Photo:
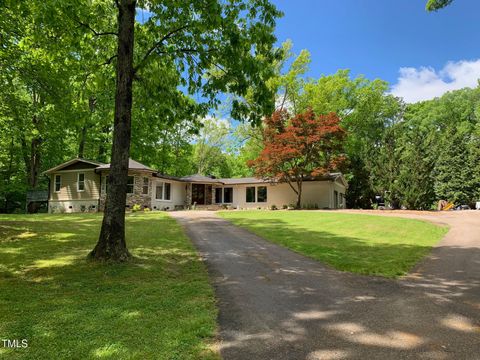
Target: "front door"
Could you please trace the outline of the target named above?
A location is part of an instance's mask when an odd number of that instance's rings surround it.
[[[198,205],[205,205],[205,184],[192,184],[192,204],[196,203]]]

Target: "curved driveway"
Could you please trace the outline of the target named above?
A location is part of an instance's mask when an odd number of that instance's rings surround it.
[[[429,257],[419,264],[412,274],[398,281],[350,274],[334,270],[320,263],[273,244],[218,217],[213,211],[171,212],[184,227],[207,263],[216,291],[219,306],[220,350],[224,359],[296,359],[466,359],[480,359],[480,212],[450,212],[446,214],[431,215],[399,214],[449,224],[451,230]]]

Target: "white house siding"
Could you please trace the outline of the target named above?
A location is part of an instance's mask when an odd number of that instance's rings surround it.
[[[345,198],[346,188],[341,181],[341,180],[337,179],[336,181],[332,183],[332,195],[331,193],[332,199],[332,208],[334,208],[335,201],[334,196],[335,198],[335,191],[337,191],[338,195],[338,201],[337,208],[346,208],[346,200]]]
[[[48,209],[49,213],[64,213],[87,212],[97,212],[99,207],[99,199],[91,199],[89,200],[49,200]]]
[[[152,196],[152,200],[151,209],[156,210],[173,210],[177,206],[185,206],[186,198],[186,183],[170,180],[158,178],[153,180]],[[163,182],[170,183],[171,185],[171,193],[170,200],[156,200],[156,185]]]
[[[295,193],[288,184],[264,184],[226,185],[224,187],[233,187],[233,199],[232,206],[238,208],[255,208],[259,207],[263,208],[275,205],[280,209],[285,205],[296,204],[297,197]],[[302,206],[316,206],[319,208],[333,208],[333,183],[330,181],[309,181],[303,183],[302,202]],[[251,186],[267,186],[267,202],[260,202],[246,203],[246,188]]]

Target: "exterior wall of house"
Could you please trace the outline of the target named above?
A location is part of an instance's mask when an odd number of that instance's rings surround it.
[[[226,185],[222,187],[233,187],[233,200],[230,205],[236,208],[266,208],[275,205],[280,209],[285,205],[295,204],[297,196],[288,184],[270,184],[258,184]],[[333,208],[333,183],[330,181],[309,181],[303,183],[302,202],[302,206],[315,206],[319,208]],[[258,187],[263,186],[267,186],[267,202],[246,202],[246,189],[253,186]],[[259,191],[256,188],[256,193]]]
[[[154,179],[150,172],[140,171],[129,171],[128,176],[134,176],[134,180],[133,193],[127,193],[127,197],[126,202],[127,208],[131,208],[136,204],[140,205],[142,209],[147,207],[150,208],[152,199],[152,182]],[[106,176],[108,176],[109,171],[102,171],[99,210],[103,211],[105,207],[106,195]],[[143,179],[148,177],[148,193],[143,195]]]
[[[152,189],[151,210],[173,210],[179,207],[185,207],[187,198],[186,188],[189,184],[177,181],[170,180],[159,178],[153,178]],[[161,183],[170,183],[170,200],[157,199],[156,192],[156,187]]]
[[[56,213],[88,211],[98,211],[100,187],[100,177],[91,169],[82,169],[80,170],[61,170],[50,175],[49,208],[49,213]],[[85,188],[82,192],[78,190],[78,174],[83,172]],[[61,175],[61,182],[60,191],[55,191],[55,175]]]
[[[346,200],[345,196],[346,192],[346,188],[341,181],[337,179],[336,181],[332,183],[332,190],[333,188],[332,194],[333,198],[332,199],[332,204],[333,204],[332,208],[337,208],[342,209],[346,208]],[[335,201],[335,196],[337,196],[337,201]]]
[[[99,199],[94,199],[90,200],[50,200],[48,204],[48,209],[49,213],[63,213],[86,212],[97,212],[99,208]]]

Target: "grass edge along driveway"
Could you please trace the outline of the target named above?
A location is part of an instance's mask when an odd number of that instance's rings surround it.
[[[213,290],[209,282],[206,269],[180,226],[166,213],[127,215],[127,245],[136,259],[127,264],[102,264],[86,262],[85,258],[96,242],[101,224],[101,214],[27,215],[0,215],[0,314],[0,339],[28,339],[28,348],[6,349],[0,342],[0,358],[19,359],[218,359],[219,355],[210,347],[216,333],[216,320],[217,312]]]
[[[274,211],[248,210],[246,211],[220,211],[219,215],[236,225],[245,228],[267,240],[286,247],[294,251],[325,263],[339,270],[368,275],[373,275],[394,278],[404,275],[421,259],[426,255],[437,242],[441,240],[448,230],[448,226],[441,226],[420,220],[359,214],[350,214],[334,212],[298,211]]]

